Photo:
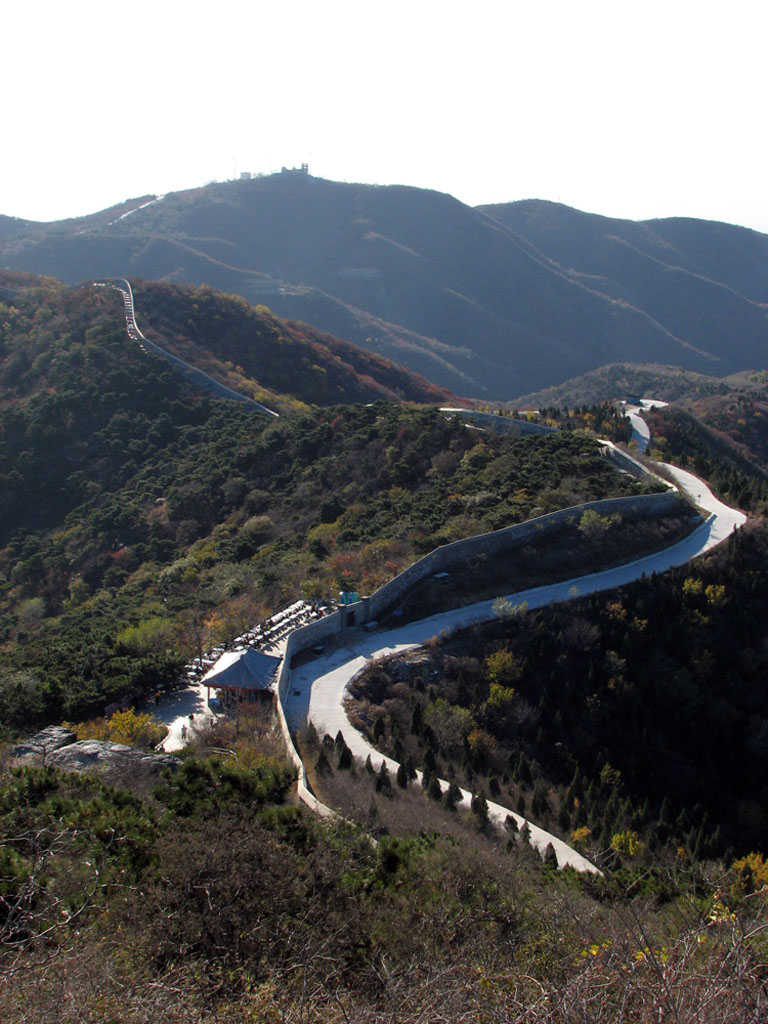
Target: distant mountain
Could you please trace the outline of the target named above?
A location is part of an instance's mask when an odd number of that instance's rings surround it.
[[[106,275],[210,285],[347,339],[411,368],[456,393],[499,400],[557,383],[610,362],[658,363],[716,375],[764,366],[768,333],[768,236],[728,225],[677,219],[637,223],[592,216],[554,204],[534,201],[473,209],[444,194],[412,188],[342,184],[290,172],[261,178],[217,184],[161,197],[144,197],[86,218],[43,225],[0,217],[0,266],[49,274],[70,282]]]

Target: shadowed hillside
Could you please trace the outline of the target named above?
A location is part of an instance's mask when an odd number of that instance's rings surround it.
[[[611,361],[656,362],[719,375],[759,365],[766,338],[766,236],[726,225],[680,220],[640,223],[612,221],[538,201],[472,210],[447,195],[419,189],[334,183],[302,174],[280,174],[171,194],[152,201],[146,197],[87,218],[43,226],[5,218],[0,226],[0,265],[50,274],[71,282],[94,276],[127,276],[210,285],[268,305],[280,315],[302,319],[406,365],[457,393],[499,400],[570,378]]]

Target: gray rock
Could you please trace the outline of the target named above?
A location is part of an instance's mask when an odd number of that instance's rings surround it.
[[[27,740],[14,746],[11,750],[11,755],[16,758],[22,758],[31,756],[48,758],[51,753],[75,742],[78,738],[73,731],[61,726],[49,726]]]
[[[83,740],[72,743],[53,752],[47,759],[47,763],[64,769],[80,771],[85,769],[94,768],[109,775],[127,774],[134,775],[159,775],[163,768],[177,768],[180,763],[178,759],[168,754],[149,753],[124,745],[109,741]]]
[[[60,726],[50,726],[29,739],[13,747],[11,753],[14,758],[30,764],[46,764],[72,771],[96,770],[110,782],[117,784],[131,780],[152,779],[159,776],[163,768],[176,769],[180,763],[177,758],[165,753],[151,753],[109,741],[89,740],[78,740],[74,732]]]

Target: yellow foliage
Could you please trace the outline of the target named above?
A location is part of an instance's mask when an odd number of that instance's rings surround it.
[[[601,771],[600,779],[605,786],[616,787],[620,784],[621,778],[621,771],[612,767],[607,761]]]
[[[733,862],[732,868],[736,875],[736,881],[735,885],[738,891],[749,894],[765,890],[768,885],[768,863],[764,859],[763,854],[759,852],[753,852]]]
[[[496,745],[494,738],[485,731],[476,727],[468,734],[468,741],[470,748],[473,752],[479,751],[487,756],[494,752]]]
[[[132,709],[118,711],[113,714],[108,723],[109,739],[115,742],[137,747],[145,747],[154,746],[166,736],[166,728],[162,725],[150,714],[137,712]]]
[[[700,597],[703,591],[703,584],[701,580],[695,578],[689,577],[685,579],[682,587],[683,595],[690,598],[696,598]]]
[[[499,714],[504,714],[508,712],[513,708],[516,696],[516,691],[510,687],[506,687],[494,682],[490,687],[490,692],[488,700],[488,708]]]
[[[63,723],[64,727],[73,730],[79,739],[105,740],[139,748],[155,747],[166,736],[166,727],[161,724],[151,714],[136,712],[133,708],[115,712],[108,721],[104,719],[95,719],[73,724]]]
[[[500,650],[486,656],[486,666],[490,683],[497,684],[502,687],[507,687],[520,679],[522,672],[522,666],[518,657],[508,650]]]
[[[613,835],[611,841],[611,848],[615,850],[618,854],[631,857],[636,855],[641,848],[637,832],[633,830],[626,830]]]
[[[607,604],[605,609],[609,619],[618,622],[625,622],[627,617],[627,612],[619,600]]]
[[[62,726],[73,731],[79,740],[109,740],[107,720],[102,719],[94,719],[77,723],[62,722]]]
[[[724,584],[709,584],[705,589],[705,596],[708,604],[715,607],[719,607],[725,604],[726,600],[726,589]]]

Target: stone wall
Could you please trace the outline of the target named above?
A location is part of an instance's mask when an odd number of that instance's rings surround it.
[[[460,540],[437,548],[413,564],[370,596],[353,605],[344,607],[289,634],[277,682],[277,710],[289,755],[298,772],[298,796],[318,814],[327,816],[335,813],[318,801],[307,785],[306,771],[291,738],[283,705],[290,683],[292,658],[304,650],[333,637],[346,628],[352,615],[356,626],[376,619],[399,602],[406,591],[428,575],[440,572],[459,572],[472,558],[494,557],[524,543],[531,537],[558,530],[565,524],[579,520],[588,508],[602,515],[620,514],[626,518],[658,516],[679,508],[680,498],[675,490],[660,493],[609,499],[584,504],[545,515],[496,531]]]
[[[449,408],[442,408],[442,412],[455,415],[465,421],[484,427],[498,434],[517,436],[551,433],[557,432],[557,428],[526,420],[485,412],[467,409]]]
[[[579,520],[586,509],[592,509],[601,515],[620,514],[626,518],[662,515],[679,507],[679,497],[675,491],[610,499],[588,503],[541,516],[500,530],[460,540],[437,548],[413,564],[392,580],[385,584],[363,602],[365,614],[358,617],[358,622],[381,618],[384,612],[397,604],[407,590],[426,577],[441,572],[460,572],[470,559],[496,556],[527,541],[532,536],[541,536],[542,532],[560,528],[565,524]]]
[[[315,813],[324,817],[333,817],[335,813],[317,799],[308,786],[305,767],[294,745],[284,710],[284,700],[287,694],[291,678],[291,661],[296,654],[337,634],[342,628],[341,612],[337,611],[290,633],[287,640],[284,657],[279,671],[277,685],[277,711],[289,758],[297,771],[297,792],[300,800],[304,803]]]
[[[656,474],[626,452],[609,442],[602,441],[600,450],[602,455],[607,458],[619,469],[638,479],[651,480],[657,481],[660,487],[672,489],[673,485]]]

